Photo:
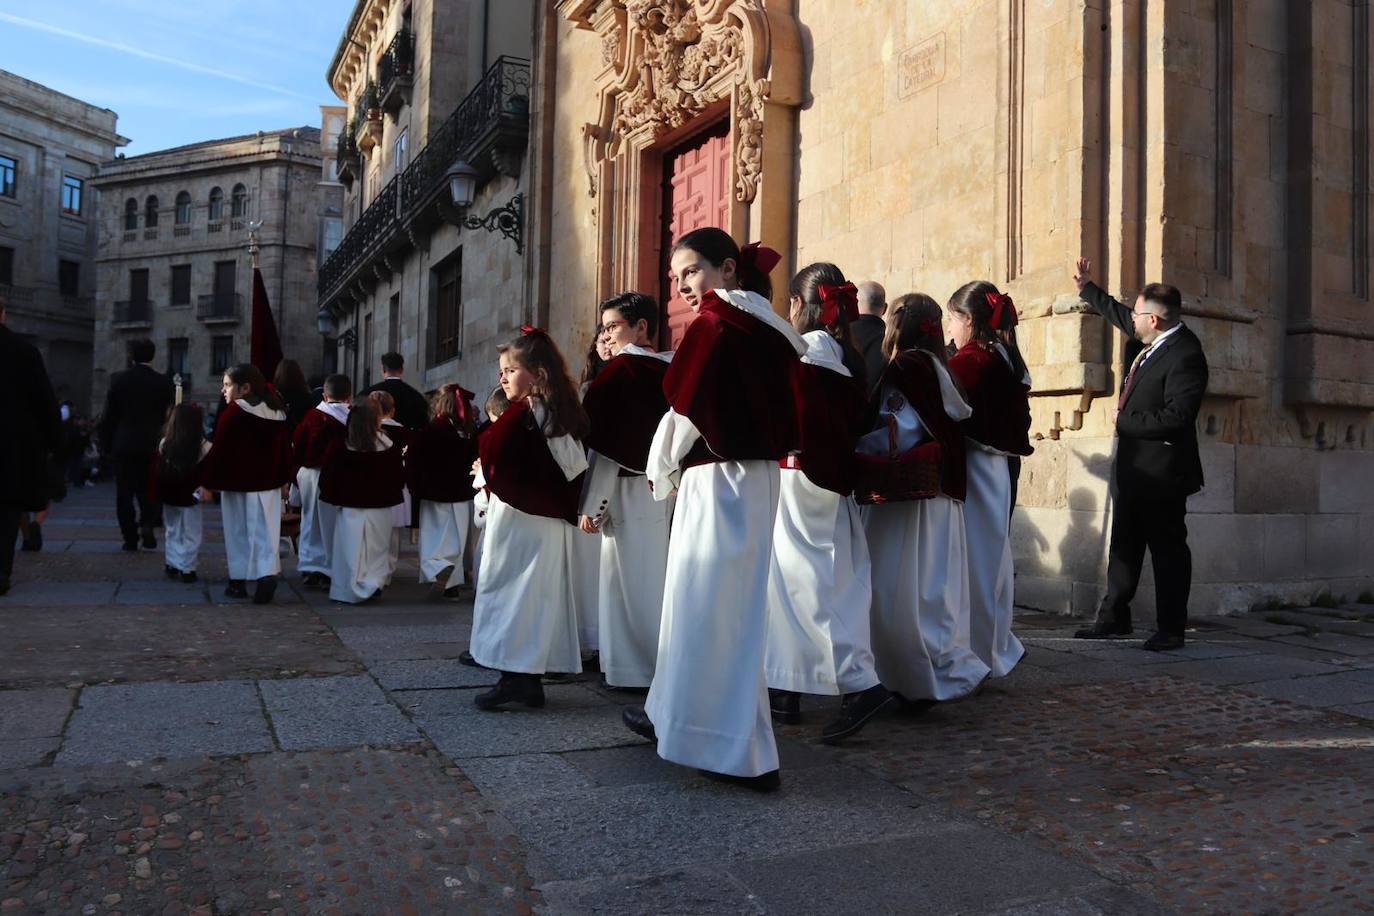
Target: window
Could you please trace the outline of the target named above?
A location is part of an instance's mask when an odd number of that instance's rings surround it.
[[[363,388],[370,387],[371,383],[373,359],[373,317],[371,311],[364,316],[362,334],[362,349],[365,368],[363,374]]]
[[[438,364],[461,356],[461,289],[462,277],[461,248],[451,259],[432,273],[432,281],[434,285],[434,363]]]
[[[171,269],[171,291],[170,304],[174,306],[185,306],[191,304],[191,290],[192,270],[191,265],[174,265]]]
[[[191,223],[192,207],[192,202],[190,194],[186,191],[182,191],[177,194],[175,201],[175,224],[184,225]]]
[[[69,297],[79,297],[80,263],[67,260],[59,260],[58,271],[60,296]]]
[[[327,164],[326,176],[325,180],[331,182],[338,182],[338,160],[332,157],[325,160]]]
[[[222,189],[218,187],[211,188],[209,196],[208,215],[209,222],[215,223],[220,222],[223,218],[223,211],[224,195]]]
[[[169,338],[167,341],[166,350],[168,358],[168,367],[167,372],[168,376],[173,378],[178,374],[182,376],[183,384],[188,380],[189,356],[189,340],[185,338]]]
[[[232,336],[216,336],[211,339],[211,371],[217,377],[221,375],[234,364],[233,359],[233,344],[234,340]]]
[[[408,131],[402,130],[400,134],[396,137],[393,146],[393,163],[394,173],[398,174],[405,169],[406,165],[407,147],[407,139]]]
[[[138,214],[139,208],[138,203],[135,198],[131,198],[126,201],[124,216],[124,227],[125,231],[135,231],[138,227]]]
[[[130,302],[138,304],[147,303],[149,294],[149,269],[130,269]]]
[[[342,241],[343,233],[342,218],[322,218],[322,261],[338,248]]]
[[[158,198],[154,195],[149,195],[145,202],[145,228],[155,228],[158,224],[158,213],[159,203]]]
[[[400,292],[390,296],[388,315],[388,350],[392,352],[400,351]]]
[[[64,175],[61,194],[61,208],[63,213],[77,215],[81,214],[82,179],[69,175]]]
[[[231,205],[231,215],[236,218],[246,217],[248,214],[248,193],[244,184],[236,184],[232,190]]]
[[[13,285],[14,248],[9,247],[0,246],[0,286],[9,286]]]
[[[13,198],[17,196],[16,184],[17,180],[17,161],[10,157],[0,155],[0,196]]]

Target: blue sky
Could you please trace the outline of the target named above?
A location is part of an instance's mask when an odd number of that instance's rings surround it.
[[[44,0],[0,0],[0,68],[118,113],[118,131],[132,141],[123,152],[134,155],[198,141],[299,125],[319,125],[318,105],[338,103],[323,77],[354,5],[354,0]]]

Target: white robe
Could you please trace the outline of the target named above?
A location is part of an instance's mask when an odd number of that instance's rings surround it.
[[[390,580],[389,549],[392,536],[391,508],[378,508],[339,507],[331,554],[330,586],[329,595],[331,600],[349,603],[359,603],[370,598]]]
[[[163,505],[165,531],[164,536],[165,564],[184,573],[196,571],[199,551],[203,540],[203,510],[198,501],[194,506]]]
[[[541,674],[547,672],[579,673],[582,669],[577,627],[577,605],[572,580],[574,558],[572,538],[584,536],[564,520],[528,514],[503,502],[495,493],[488,493],[485,528],[486,547],[481,556],[474,607],[470,652],[478,663],[500,671]],[[566,479],[571,481],[587,468],[583,447],[571,437],[564,435],[545,440]],[[542,404],[532,403],[537,424],[545,422]]]
[[[768,639],[764,671],[769,688],[821,695],[856,693],[879,684],[870,639],[871,572],[867,546],[857,505],[853,499],[816,485],[800,470],[785,469],[780,472],[780,500],[773,533],[773,550],[768,583]],[[802,335],[809,348],[801,360],[851,378],[851,372],[843,365],[841,346],[827,331],[819,330]]]
[[[681,462],[701,435],[689,419],[670,409],[660,424],[651,447],[647,471],[656,499],[665,499],[678,487],[668,554],[661,628],[655,674],[645,707],[658,735],[657,754],[673,763],[749,778],[777,770],[778,760],[763,669],[767,626],[767,584],[773,526],[780,488],[777,461],[718,462],[680,470]],[[800,356],[807,346],[759,295],[737,291],[716,290],[717,296],[756,317],[784,336]]]
[[[448,588],[460,585],[464,582],[463,558],[473,515],[473,502],[439,502],[421,499],[419,514],[419,535],[420,583],[432,583],[450,566],[454,570],[446,584]]]
[[[600,539],[579,530],[575,530],[571,543],[572,555],[572,586],[575,593],[577,606],[577,627],[581,650],[585,652],[598,651],[600,647],[599,619]]]
[[[1003,677],[1009,674],[1025,653],[1024,647],[1012,632],[1014,592],[1014,567],[1008,525],[1011,505],[1010,480],[1007,457],[984,449],[972,442],[967,442],[968,491],[964,511],[968,550],[971,649],[990,668],[992,677]]]
[[[296,488],[299,495],[301,512],[300,534],[298,540],[298,572],[329,574],[331,567],[330,553],[333,543],[335,523],[339,508],[319,501],[319,483],[320,469],[302,467],[297,473]],[[340,402],[322,402],[314,407],[342,424],[346,424],[350,405]]]
[[[222,491],[221,496],[221,510],[229,579],[247,582],[279,574],[281,570],[279,553],[282,509],[281,489],[275,489],[255,492]]]
[[[878,675],[884,685],[908,699],[954,700],[969,694],[989,675],[989,669],[970,649],[968,566],[963,505],[944,496],[926,499],[867,506],[863,514],[872,567],[872,642]],[[899,450],[907,450],[930,436],[913,407],[890,385],[880,392],[880,429],[861,438],[859,451],[886,454],[888,447],[887,416],[897,417]],[[933,361],[939,377],[946,414],[955,420],[965,419],[970,411],[942,365]]]
[[[600,666],[608,684],[620,687],[648,687],[653,679],[658,649],[670,529],[674,500],[656,501],[645,476],[621,477],[618,462],[592,451],[582,514],[601,520],[601,536],[592,540],[599,548],[599,602]]]

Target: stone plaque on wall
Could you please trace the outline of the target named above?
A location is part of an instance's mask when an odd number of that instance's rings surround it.
[[[931,38],[902,52],[899,59],[899,97],[904,99],[922,90],[935,85],[942,81],[945,75],[945,56],[946,40],[944,32],[940,32]]]

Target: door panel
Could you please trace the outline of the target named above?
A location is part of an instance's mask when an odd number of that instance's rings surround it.
[[[730,150],[728,121],[721,122],[665,156],[663,189],[665,218],[661,270],[661,301],[666,302],[664,327],[661,337],[664,345],[675,349],[694,315],[685,301],[679,297],[668,279],[668,259],[673,240],[694,229],[712,226],[728,229],[730,212]]]

